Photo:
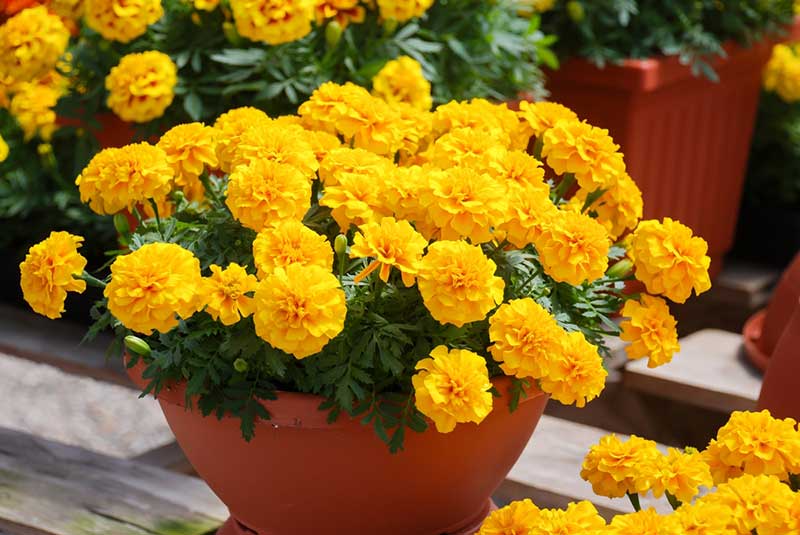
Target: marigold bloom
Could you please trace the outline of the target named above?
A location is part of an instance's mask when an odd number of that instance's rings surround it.
[[[219,116],[214,124],[214,128],[217,132],[217,155],[221,169],[226,173],[231,173],[235,151],[238,145],[239,138],[244,131],[259,124],[272,122],[267,114],[260,110],[252,107],[241,107],[229,111]]]
[[[145,143],[136,143],[125,147],[104,149],[94,156],[87,166],[76,179],[76,183],[79,187],[81,200],[88,203],[92,210],[99,214],[114,214],[124,209],[131,209],[140,204],[145,204],[150,199],[163,199],[170,193],[173,172],[162,149]]]
[[[249,164],[258,160],[266,160],[291,166],[298,170],[309,182],[315,178],[319,164],[307,138],[307,132],[300,127],[280,125],[273,121],[268,123],[260,122],[244,130],[238,138],[237,144],[233,150],[232,167],[234,171],[237,166]]]
[[[199,260],[189,251],[174,243],[150,243],[131,253],[117,257],[111,265],[111,281],[103,292],[108,301],[108,310],[128,329],[150,336],[154,330],[165,334],[179,324],[178,318],[186,319],[193,315],[202,304],[197,293],[202,284]]]
[[[53,231],[45,240],[31,247],[20,267],[21,278],[20,283],[24,298],[34,311],[51,319],[59,318],[63,312],[68,291],[82,293],[86,287],[85,281],[75,278],[83,273],[87,260],[77,252],[84,238],[65,232]]]
[[[694,504],[685,503],[672,514],[664,518],[660,535],[738,535],[738,533],[729,526],[730,509],[722,505],[699,502]]]
[[[468,238],[474,243],[484,243],[494,239],[493,230],[506,220],[507,205],[505,196],[506,190],[498,181],[485,174],[477,172],[470,168],[462,167],[449,168],[445,173],[433,175],[427,197],[422,201],[427,208],[430,221],[438,230],[440,239],[449,240]]]
[[[515,112],[509,109],[506,104],[495,104],[481,98],[474,98],[467,102],[461,101],[454,101],[438,106],[432,114],[432,130],[435,138],[460,128],[466,128],[491,133],[493,137],[501,140],[504,145],[513,150],[526,150],[530,134],[524,128],[524,124],[519,120]]]
[[[430,196],[430,184],[435,180],[434,176],[444,172],[438,169],[418,166],[400,167],[391,166],[386,176],[388,177],[381,187],[382,204],[399,218],[408,220],[416,224],[418,230],[425,236],[426,232],[419,227],[426,225],[427,211],[423,203],[422,199]],[[432,231],[426,234],[432,235]]]
[[[492,394],[488,391],[492,388],[485,360],[474,352],[461,349],[448,350],[446,346],[440,345],[433,349],[429,358],[421,359],[414,368],[419,371],[412,378],[415,395],[415,403],[418,410],[433,421],[439,433],[448,433],[453,431],[457,423],[473,422],[479,425],[492,409]]]
[[[168,161],[175,173],[175,184],[181,188],[189,199],[193,201],[203,201],[205,194],[204,187],[199,178],[207,166],[212,169],[218,165],[218,159],[216,153],[216,130],[201,123],[191,123],[176,126],[167,131],[160,139],[156,145],[165,152]]]
[[[620,325],[621,330],[620,339],[631,343],[625,348],[628,358],[632,360],[648,357],[648,367],[655,368],[671,361],[674,353],[680,350],[675,319],[670,313],[668,305],[663,299],[643,294],[640,302],[632,300],[627,301],[622,310],[622,315],[630,319],[623,321]]]
[[[504,183],[510,192],[534,188],[549,193],[549,187],[544,180],[544,170],[540,161],[522,150],[504,151],[499,158],[491,158],[486,167],[489,173],[495,178]]]
[[[467,323],[484,319],[489,311],[502,302],[505,284],[502,278],[495,275],[496,264],[485,256],[480,247],[471,245],[463,241],[439,241],[430,245],[427,253],[422,261],[418,278],[418,286],[425,305],[435,319],[443,324],[450,323],[459,327]]]
[[[637,279],[644,283],[648,293],[663,295],[676,303],[684,303],[692,293],[692,289],[698,295],[708,290],[711,284],[708,272],[711,260],[707,255],[708,245],[702,237],[693,236],[690,228],[669,218],[664,218],[663,223],[656,220],[642,221],[629,239],[630,247],[628,253],[635,265]]]
[[[440,168],[445,169],[457,166],[464,166],[488,172],[494,161],[504,159],[509,142],[504,132],[498,129],[491,130],[471,128],[456,128],[438,138],[431,148],[431,161]]]
[[[381,18],[395,20],[399,22],[404,22],[413,18],[421,17],[433,4],[434,0],[377,0],[377,2]]]
[[[219,4],[219,0],[193,0],[193,5],[195,9],[205,11],[214,11]]]
[[[9,154],[9,147],[7,143],[4,138],[0,134],[0,163],[4,162],[7,158]]]
[[[284,267],[291,264],[314,265],[330,270],[333,263],[333,251],[330,243],[326,237],[315,232],[297,220],[289,219],[280,222],[259,232],[253,243],[253,251],[254,263],[260,278],[268,277],[277,267]]]
[[[657,466],[662,455],[659,451],[655,442],[632,435],[627,441],[623,442],[616,435],[612,434],[602,438],[599,443],[591,447],[582,464],[581,477],[590,483],[596,495],[612,498],[618,498],[630,494],[645,493],[650,490],[657,478]]]
[[[531,377],[540,378],[546,375],[552,362],[559,357],[562,347],[562,341],[567,333],[558,325],[553,316],[531,298],[515,299],[501,305],[490,319],[489,337],[493,344],[488,348],[494,360],[501,363],[501,368],[506,374],[521,378]]]
[[[607,189],[613,187],[617,180],[626,170],[622,155],[619,151],[619,146],[614,143],[607,130],[592,126],[585,122],[573,121],[560,121],[542,134],[542,156],[546,158],[547,163],[559,176],[569,172],[574,175],[580,187],[590,192],[599,189]]]
[[[69,38],[69,31],[58,16],[50,14],[45,6],[37,6],[22,10],[0,26],[0,77],[12,76],[18,82],[31,81],[43,75],[54,68],[59,58],[65,52]]]
[[[373,94],[383,99],[390,104],[399,103],[407,103],[416,109],[426,111],[431,108],[432,102],[430,82],[424,77],[421,64],[409,56],[401,56],[396,59],[388,61],[384,66],[372,79]]]
[[[205,310],[214,320],[218,320],[224,325],[231,325],[236,323],[242,318],[250,316],[254,310],[252,297],[245,295],[254,291],[258,282],[255,276],[247,273],[243,267],[231,262],[224,270],[219,265],[211,265],[212,276],[203,279],[203,284],[200,292]]]
[[[314,12],[317,25],[322,25],[326,20],[335,19],[342,29],[346,28],[351,22],[356,23],[361,23],[365,20],[366,11],[364,7],[359,4],[359,0],[316,0],[315,8]]]
[[[517,188],[512,188],[508,197],[508,208],[506,219],[499,227],[501,231],[505,233],[505,239],[517,248],[521,249],[540,239],[545,226],[552,216],[558,216],[558,210],[549,197],[549,188],[543,183],[543,187],[539,186],[527,185]]]
[[[759,535],[797,535],[800,531],[800,493],[795,493],[794,498],[787,512],[788,514],[782,519],[775,518],[770,522],[759,526],[758,531]]]
[[[699,486],[712,487],[713,483],[710,468],[699,451],[693,448],[687,448],[684,452],[670,447],[668,453],[657,462],[657,475],[652,484],[651,489],[655,497],[660,497],[664,492],[668,492],[682,502],[689,503],[699,492]]]
[[[83,17],[85,6],[85,0],[48,0],[47,6],[51,12],[68,21],[66,24],[73,23]]]
[[[534,526],[538,519],[540,510],[530,499],[523,499],[525,500],[515,501],[504,507],[492,512],[484,521],[476,535],[527,535],[532,526]]]
[[[356,91],[351,90],[344,93],[343,97],[345,106],[342,114],[333,121],[337,131],[347,140],[351,140],[353,147],[362,148],[374,153],[382,155],[393,155],[403,146],[403,132],[399,127],[402,123],[399,112],[383,100],[369,94],[366,90]]]
[[[597,199],[591,206],[589,210],[597,214],[597,220],[605,227],[612,239],[617,239],[628,230],[636,227],[643,214],[643,200],[641,191],[635,183],[627,173],[623,173],[618,178],[617,183]],[[580,189],[570,202],[577,204],[579,208],[583,206],[590,192]]]
[[[296,41],[311,32],[311,23],[314,18],[314,0],[232,0],[230,4],[238,34],[253,40],[275,45]]]
[[[554,399],[566,404],[574,404],[579,408],[584,406],[588,402],[600,395],[605,385],[607,372],[603,367],[602,359],[598,353],[597,347],[587,342],[582,332],[567,332],[565,337],[561,337],[561,351],[549,364],[546,371],[546,375],[540,378],[540,388]]]
[[[539,236],[534,236],[534,244],[546,273],[556,281],[579,285],[585,282],[591,282],[603,276],[608,266],[608,255],[611,243],[607,233],[602,225],[587,215],[569,210],[560,210],[549,216]]]
[[[529,127],[532,136],[538,138],[546,131],[551,128],[558,122],[564,120],[571,122],[578,122],[578,116],[570,109],[560,104],[551,102],[539,102],[521,101],[519,107],[518,117]]]
[[[372,181],[379,183],[385,180],[385,177],[391,173],[395,167],[391,160],[363,149],[342,147],[331,150],[321,162],[319,170],[319,177],[326,187],[339,184],[339,177],[346,174],[358,174],[365,175]]]
[[[237,167],[229,177],[226,204],[235,218],[248,228],[259,231],[284,219],[301,220],[310,207],[311,185],[308,179],[293,166],[274,162],[269,160],[256,160],[249,164]]]
[[[290,264],[284,267],[275,268],[272,274],[260,282],[256,290],[254,321],[256,334],[274,347],[301,359],[320,352],[328,342],[342,331],[346,314],[345,295],[337,279],[329,270],[313,265]]]
[[[359,226],[370,222],[379,220],[384,216],[389,215],[382,202],[382,178],[369,173],[354,172],[337,174],[336,184],[325,185],[324,193],[318,204],[331,208],[331,215],[340,227],[341,231],[345,233],[351,224]]]
[[[718,430],[716,438],[711,441],[704,454],[711,467],[715,482],[720,483],[741,473],[753,475],[774,475],[784,480],[788,479],[788,475],[800,473],[800,433],[796,428],[797,422],[792,418],[780,419],[773,418],[766,409],[759,412],[733,412],[728,422]]]
[[[432,129],[432,113],[420,110],[409,104],[400,102],[393,105],[399,115],[398,123],[396,127],[397,135],[400,139],[399,160],[403,166],[413,163],[413,159],[417,158],[420,151],[424,149],[428,146],[432,139],[431,133]]]
[[[791,44],[778,44],[773,47],[772,55],[764,70],[763,77],[763,83],[765,90],[777,93],[781,99],[788,103],[792,103],[800,100],[800,57],[798,53],[798,46],[795,42]]]
[[[306,135],[306,139],[314,153],[317,161],[321,163],[331,151],[341,147],[341,141],[334,135],[324,131],[307,131]]]
[[[791,491],[790,487],[781,482],[777,477],[765,475],[756,476],[747,474],[719,485],[716,491],[698,499],[697,503],[717,504],[726,507],[729,511],[727,517],[731,527],[735,529],[737,534],[747,534],[757,529],[759,534],[769,531],[770,526],[779,526],[787,524],[789,511],[796,499],[795,493]]]
[[[587,501],[569,503],[566,510],[552,509],[542,509],[538,518],[526,535],[585,535],[597,533],[603,533],[606,526],[605,520],[601,517],[593,504]]]
[[[391,268],[395,267],[400,271],[403,282],[406,286],[413,286],[425,248],[428,244],[427,240],[415,230],[408,221],[398,221],[391,217],[383,217],[379,223],[371,222],[360,226],[359,231],[355,234],[350,253],[351,258],[371,258],[375,260],[356,279],[363,278],[372,271],[379,268],[379,276],[384,282],[388,282]]]
[[[127,43],[145,33],[148,26],[159,20],[163,14],[161,0],[86,0],[85,11],[85,19],[88,26],[102,35],[105,39]]]
[[[143,123],[162,116],[174,97],[174,88],[177,83],[177,67],[166,54],[156,51],[141,52],[125,55],[116,66],[112,68],[105,80],[105,86],[109,93],[107,104],[114,113],[125,121]]]
[[[350,82],[341,85],[333,82],[325,82],[316,89],[308,99],[299,107],[298,112],[302,119],[304,126],[309,129],[323,131],[333,134],[340,133],[336,125],[350,112],[351,108],[350,102],[359,97],[369,96],[367,90]]]
[[[60,96],[60,92],[52,87],[36,83],[26,83],[18,84],[17,90],[10,102],[9,111],[17,121],[23,131],[25,140],[27,141],[38,135],[42,140],[49,141],[56,128],[56,115],[54,109]]]
[[[607,529],[603,531],[604,534],[615,535],[661,535],[664,521],[662,517],[654,509],[650,508],[633,513],[617,515],[613,518]]]

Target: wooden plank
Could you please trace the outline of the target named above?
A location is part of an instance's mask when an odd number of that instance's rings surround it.
[[[54,321],[27,311],[0,304],[0,352],[34,361],[52,365],[70,373],[86,376],[134,388],[126,375],[121,359],[106,359],[106,351],[112,340],[109,335],[101,335],[94,341],[84,344],[80,343],[86,331],[86,327],[63,320]]]
[[[613,500],[595,495],[590,484],[580,478],[581,464],[590,447],[609,432],[600,429],[543,415],[530,441],[517,462],[495,495],[498,501],[505,503],[524,498],[531,498],[539,507],[562,508],[572,501],[588,500],[594,503],[602,515],[608,518],[619,513],[633,512],[633,508],[626,498]],[[662,512],[668,512],[670,508],[666,501],[644,497],[641,502],[643,507],[653,507]]]
[[[177,442],[174,441],[153,449],[131,458],[134,461],[189,475],[195,475],[194,469],[188,460]]]
[[[646,393],[705,408],[726,412],[755,409],[761,386],[761,376],[746,360],[742,352],[741,335],[713,329],[706,329],[695,333],[680,340],[681,350],[669,364],[653,369],[648,368],[645,360],[627,363],[624,374],[624,384],[630,388]]]
[[[54,535],[201,535],[217,528],[228,516],[227,509],[201,480],[128,460],[113,458],[0,427],[0,528],[16,534]]]
[[[727,263],[720,274],[714,282],[713,289],[717,300],[735,305],[751,308],[759,308],[766,305],[773,287],[779,278],[781,273],[778,269],[754,264],[734,261]]]

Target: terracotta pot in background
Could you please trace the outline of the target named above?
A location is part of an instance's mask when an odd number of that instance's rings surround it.
[[[715,62],[714,67],[720,78],[719,84],[695,75],[675,57],[629,60],[620,65],[609,65],[601,69],[586,61],[577,59],[567,61],[559,70],[546,72],[552,101],[563,103],[592,124],[608,129],[624,153],[629,172],[642,190],[645,202],[645,218],[673,217],[686,224],[708,241],[712,276],[720,272],[723,256],[732,246],[761,84],[761,71],[769,57],[774,41],[765,40],[749,48],[727,46],[728,57]]]
[[[96,137],[101,148],[121,147],[134,141],[135,137],[135,132],[132,124],[124,121],[114,114],[110,112],[97,114],[96,120],[99,124],[99,128],[90,128],[90,130]],[[71,126],[81,128],[87,128],[86,124],[82,121],[77,119],[58,117],[57,122],[58,126]]]
[[[766,370],[771,356],[787,326],[800,296],[800,252],[798,252],[792,262],[783,273],[776,287],[770,302],[766,309],[762,309],[749,318],[745,324],[742,332],[746,355],[762,371]]]
[[[798,387],[800,379],[800,300],[795,300],[793,313],[770,359],[768,368],[765,374],[758,403],[758,409],[768,409],[773,416],[780,418],[790,417],[796,419],[800,419],[800,395],[798,395]]]
[[[263,535],[351,535],[359,533],[389,535],[473,534],[489,511],[491,496],[521,454],[543,412],[548,397],[537,391],[521,401],[517,410],[511,414],[506,405],[510,381],[503,379],[494,383],[503,396],[494,400],[494,409],[480,425],[460,423],[452,433],[440,434],[432,428],[424,433],[407,432],[404,451],[391,455],[386,445],[375,436],[373,429],[343,415],[333,425],[326,422],[327,413],[318,410],[322,398],[310,395],[280,392],[276,401],[263,401],[273,418],[257,423],[255,437],[248,443],[241,436],[238,419],[203,417],[198,410],[189,411],[184,408],[184,384],[159,393],[158,401],[175,436],[193,467],[230,509],[232,518],[221,531],[224,535],[254,534]],[[136,384],[143,387],[141,362],[128,372]]]

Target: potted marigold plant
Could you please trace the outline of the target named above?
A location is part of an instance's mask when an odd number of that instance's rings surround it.
[[[645,217],[676,216],[708,239],[714,272],[722,267],[722,258],[732,245],[757,106],[761,72],[775,38],[785,35],[781,28],[792,21],[792,1],[786,0],[771,2],[692,0],[636,2],[599,1],[559,1],[543,15],[543,28],[559,37],[555,50],[565,60],[559,70],[548,72],[548,87],[555,101],[562,102],[596,125],[609,129],[625,151],[630,174],[637,179],[647,204]]]
[[[735,412],[703,451],[688,447],[682,450],[671,448],[664,454],[655,442],[634,436],[624,441],[611,434],[591,447],[584,461],[581,477],[591,483],[596,495],[613,498],[629,497],[636,512],[615,515],[608,524],[589,500],[570,504],[565,510],[540,509],[530,500],[517,501],[491,514],[475,535],[523,533],[530,535],[559,535],[565,533],[683,535],[689,533],[708,533],[772,535],[787,535],[800,532],[800,484],[800,433],[794,418],[778,419],[765,410],[760,412]],[[662,515],[653,508],[642,510],[638,497],[648,493],[657,498],[665,497],[673,511]]]
[[[108,272],[87,274],[78,236],[58,231],[33,247],[21,267],[21,286],[33,309],[52,318],[61,315],[67,294],[94,285],[104,288],[92,332],[112,327],[134,382],[156,397],[188,459],[232,511],[223,533],[318,533],[323,526],[327,533],[439,534],[473,533],[488,510],[490,497],[528,441],[548,398],[581,406],[598,396],[604,387],[604,335],[620,335],[630,342],[629,357],[648,358],[653,366],[669,361],[677,347],[675,323],[661,295],[680,302],[709,288],[707,245],[688,228],[670,219],[640,222],[641,199],[608,132],[575,120],[568,110],[549,104],[518,113],[484,100],[454,101],[430,111],[376,97],[357,85],[322,84],[294,115],[273,119],[255,108],[237,108],[220,116],[211,128],[195,122],[170,128],[156,144],[140,143],[101,151],[76,178],[82,199],[97,213],[112,214],[128,251],[116,252]],[[623,289],[634,273],[650,294],[628,295]],[[538,148],[548,167],[523,150],[531,143]],[[626,320],[619,326],[608,318],[623,306]]]

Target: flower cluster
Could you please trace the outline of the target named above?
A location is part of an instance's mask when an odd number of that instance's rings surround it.
[[[791,44],[780,44],[775,46],[772,51],[772,55],[763,73],[763,85],[765,90],[777,93],[780,98],[789,104],[800,100],[800,59],[798,43]]]
[[[707,262],[688,270],[682,265],[697,239],[681,229],[651,246],[654,221],[638,224],[638,216],[613,195],[599,211],[592,204],[626,180],[623,156],[608,135],[556,107],[530,105],[520,112],[480,99],[449,103],[430,112],[412,94],[391,89],[383,100],[357,85],[326,83],[321,85],[295,116],[272,117],[252,108],[231,109],[209,127],[196,122],[172,127],[155,144],[141,143],[100,151],[76,179],[82,198],[95,212],[137,222],[133,234],[121,223],[121,242],[132,250],[114,257],[104,283],[107,321],[146,338],[153,355],[209,351],[210,366],[223,367],[191,383],[200,396],[249,380],[253,395],[270,396],[260,380],[326,396],[340,412],[375,411],[377,434],[386,436],[386,427],[426,428],[425,416],[443,434],[463,424],[479,424],[493,412],[495,383],[504,375],[511,384],[509,406],[519,403],[522,392],[540,390],[556,400],[581,407],[602,393],[606,377],[601,355],[610,315],[620,309],[631,319],[621,326],[633,358],[648,356],[656,365],[668,361],[678,344],[673,343],[675,324],[661,299],[645,294],[633,301],[624,292],[624,247],[611,248],[613,228],[618,235],[631,230],[635,268],[660,282],[648,286],[668,294],[692,284]],[[630,445],[609,444],[619,458],[611,465],[599,459],[585,468],[608,494],[642,491],[645,484],[615,470],[652,461],[663,475],[645,485],[685,497],[706,481],[690,470],[698,455],[672,452],[662,459],[627,451]],[[387,417],[380,400],[402,396],[403,416]],[[164,358],[160,377],[193,375]],[[148,91],[160,85],[146,74],[144,79],[132,77],[125,83]],[[548,165],[521,149],[539,145]],[[554,525],[572,520],[542,512]],[[408,60],[387,69],[416,69]],[[576,183],[582,204],[569,198]]]
[[[663,454],[653,442],[633,436],[624,442],[614,435],[605,437],[591,449],[585,459],[581,476],[589,481],[598,495],[615,498],[628,495],[637,512],[617,515],[607,525],[589,502],[572,503],[564,510],[553,511],[539,508],[529,500],[515,502],[489,515],[477,535],[554,535],[588,533],[595,535],[677,535],[695,534],[720,535],[788,535],[800,532],[800,494],[795,477],[800,469],[800,434],[793,419],[773,419],[766,410],[759,413],[735,412],[704,453],[691,448],[681,451],[671,447]],[[666,496],[674,512],[660,515],[653,509],[640,510],[638,495],[650,492],[657,498]]]
[[[69,32],[59,17],[50,13],[43,5],[23,10],[0,26],[0,78],[10,77],[19,82],[28,82],[43,76],[53,69],[66,49],[69,37]]]
[[[86,0],[84,10],[86,24],[106,39],[123,43],[127,43],[144,34],[148,26],[160,19],[163,14],[161,0]]]

